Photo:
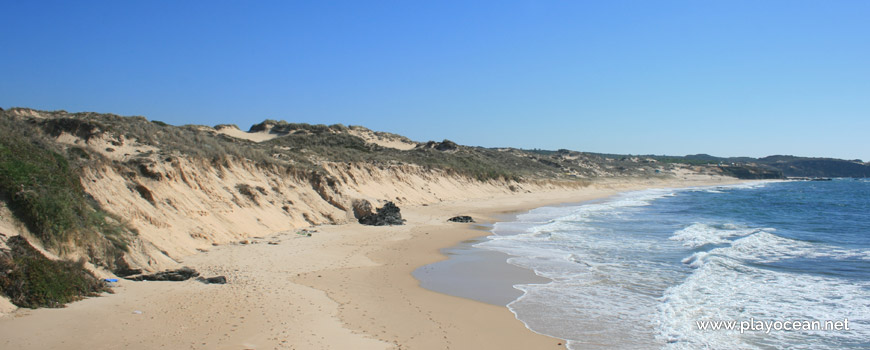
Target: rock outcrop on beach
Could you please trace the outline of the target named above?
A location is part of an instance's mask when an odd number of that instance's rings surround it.
[[[145,274],[134,276],[125,277],[125,279],[136,281],[184,281],[201,275],[196,270],[189,267],[183,267],[178,269],[159,272],[151,274]]]
[[[377,209],[376,213],[367,215],[359,219],[359,223],[365,225],[377,226],[398,225],[403,225],[405,221],[402,217],[399,208],[392,202],[388,202],[382,207]]]
[[[197,277],[197,281],[207,284],[226,284],[228,279],[224,276],[214,276],[216,277],[211,277],[205,278],[201,277]]]
[[[358,220],[370,215],[374,214],[374,210],[372,204],[368,200],[362,199],[355,199],[352,203],[354,217]]]
[[[456,216],[449,219],[447,220],[451,222],[466,223],[471,223],[475,222],[472,217],[468,216]]]

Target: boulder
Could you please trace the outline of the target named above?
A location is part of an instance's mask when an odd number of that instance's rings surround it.
[[[136,281],[183,281],[199,276],[199,273],[195,270],[189,267],[183,267],[176,270],[169,270],[148,275],[144,275],[146,274],[130,277],[125,277],[126,279]]]
[[[226,284],[227,280],[225,276],[214,276],[216,277],[211,277],[207,278],[199,277],[198,276],[197,281],[207,284]]]
[[[468,216],[456,216],[449,219],[447,220],[452,222],[467,223],[471,223],[475,222],[472,217]]]
[[[358,219],[360,224],[376,226],[397,225],[402,225],[405,221],[401,216],[400,210],[393,202],[387,202],[382,208],[378,208],[376,213],[367,215]]]
[[[354,216],[357,220],[361,219],[361,218],[375,213],[372,204],[368,200],[362,199],[355,199],[352,203],[353,210]]]
[[[142,269],[135,269],[128,267],[130,266],[126,266],[119,269],[114,272],[116,276],[123,277],[125,277],[135,275],[142,274]]]

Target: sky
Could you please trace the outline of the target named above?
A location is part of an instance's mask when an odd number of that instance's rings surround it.
[[[323,124],[357,125],[404,135],[416,141],[449,139],[464,145],[575,150],[606,153],[679,155],[705,153],[721,156],[760,156],[784,154],[870,160],[870,1],[700,1],[227,1],[0,1],[0,108],[27,107],[46,110],[89,111],[140,116],[173,124],[238,124],[242,129],[266,119]]]

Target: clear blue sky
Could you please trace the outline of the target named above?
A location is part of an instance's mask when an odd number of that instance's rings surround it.
[[[373,1],[200,1],[163,1],[57,2],[0,0],[0,108],[16,106],[139,115],[177,125],[235,123],[244,129],[267,118],[299,122],[356,125],[402,134],[419,141],[449,139],[464,144],[642,154],[674,154],[707,153],[723,156],[758,156],[781,154],[870,159],[870,1]]]

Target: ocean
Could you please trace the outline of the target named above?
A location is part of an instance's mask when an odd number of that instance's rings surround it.
[[[474,247],[509,254],[508,263],[533,271],[551,282],[514,285],[524,293],[507,306],[533,331],[567,340],[572,349],[870,349],[870,182],[866,179],[836,179],[824,182],[772,182],[684,189],[654,189],[627,193],[595,202],[534,209],[511,220],[494,224],[491,235]]]

